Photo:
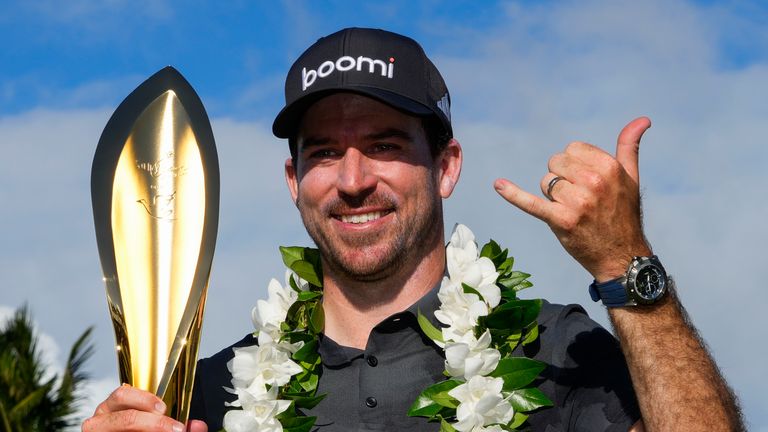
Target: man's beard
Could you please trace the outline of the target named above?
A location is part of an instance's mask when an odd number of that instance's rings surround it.
[[[413,215],[405,215],[398,212],[398,207],[395,200],[388,196],[379,194],[373,194],[360,198],[337,198],[323,206],[319,215],[306,211],[300,194],[297,200],[297,205],[308,233],[318,247],[325,262],[331,270],[344,277],[361,281],[373,281],[382,279],[406,267],[411,267],[414,260],[420,260],[433,246],[434,238],[442,238],[442,210],[440,198],[435,192],[436,186],[428,179],[427,191],[422,200],[416,200],[418,205]],[[333,236],[331,230],[324,230],[322,226],[328,226],[325,219],[332,214],[338,214],[346,210],[369,206],[382,206],[388,208],[394,208],[397,218],[393,223],[393,228],[386,231],[347,238],[343,240]],[[367,257],[361,260],[350,260],[344,253],[350,249],[362,249],[372,245],[378,245],[382,235],[393,236],[376,257]]]

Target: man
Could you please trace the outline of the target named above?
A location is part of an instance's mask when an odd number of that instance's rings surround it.
[[[436,290],[446,269],[441,200],[449,197],[458,181],[462,162],[462,147],[453,137],[450,116],[450,98],[442,77],[415,41],[389,32],[367,29],[346,29],[319,40],[296,61],[286,79],[286,105],[272,126],[277,137],[288,138],[292,157],[285,162],[286,181],[306,228],[322,253],[325,326],[319,349],[324,364],[318,394],[329,395],[308,414],[318,416],[317,430],[437,430],[439,425],[406,416],[407,408],[424,387],[442,379],[443,353],[420,333],[413,313],[438,308]],[[575,142],[551,159],[540,186],[548,200],[524,191],[503,178],[493,186],[505,200],[547,223],[565,248],[596,279],[589,292],[605,304],[621,345],[577,308],[545,305],[540,316],[541,340],[522,353],[549,363],[539,386],[556,405],[533,414],[528,422],[533,430],[743,430],[738,405],[675,296],[674,289],[643,236],[640,212],[638,154],[640,138],[651,122],[643,117],[629,123],[619,134],[615,157],[587,143]],[[83,430],[182,430],[184,425],[162,416],[165,408],[155,396],[123,385],[98,407],[95,414],[83,424]],[[199,364],[191,416],[190,431],[219,430],[227,401],[235,399],[222,388],[231,386],[226,363],[233,356],[231,347]],[[234,346],[254,344],[249,336]]]

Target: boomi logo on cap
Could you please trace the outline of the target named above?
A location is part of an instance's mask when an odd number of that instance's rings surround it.
[[[367,72],[373,74],[377,73],[381,76],[392,80],[394,71],[394,57],[389,57],[389,63],[382,60],[369,58],[364,56],[353,57],[349,56],[343,56],[334,61],[326,60],[316,69],[302,69],[302,91],[306,90],[315,83],[318,78],[324,78],[330,75],[335,71],[346,72],[354,69],[359,72]]]

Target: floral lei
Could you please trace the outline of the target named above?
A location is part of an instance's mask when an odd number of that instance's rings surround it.
[[[532,384],[546,365],[541,362],[523,357],[512,357],[512,351],[521,343],[525,346],[538,338],[537,318],[542,300],[519,300],[516,293],[533,285],[526,279],[531,275],[511,269],[515,260],[492,239],[479,250],[474,235],[466,226],[458,224],[446,248],[448,276],[444,277],[438,295],[441,305],[434,315],[443,326],[436,328],[420,311],[417,318],[422,331],[444,350],[446,379],[423,390],[409,410],[408,416],[422,416],[441,423],[440,431],[513,431],[523,424],[532,410],[551,405],[551,401]],[[267,300],[259,300],[252,313],[258,345],[234,349],[234,358],[227,365],[232,375],[232,388],[226,388],[238,398],[228,405],[242,409],[229,410],[224,416],[224,426],[227,432],[268,431],[308,432],[317,418],[303,415],[302,409],[310,409],[320,403],[325,395],[316,395],[321,361],[318,351],[318,337],[324,326],[322,303],[322,272],[319,253],[316,249],[300,247],[281,247],[282,258],[287,267],[285,287],[273,278],[269,283]]]

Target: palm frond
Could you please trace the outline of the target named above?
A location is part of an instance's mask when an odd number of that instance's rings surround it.
[[[37,345],[37,339],[27,306],[23,306],[16,311],[13,317],[0,328],[0,432],[39,431],[52,431],[61,430],[79,423],[73,416],[84,396],[79,393],[83,383],[88,379],[88,375],[84,370],[84,365],[93,354],[94,348],[90,339],[93,328],[88,328],[72,346],[65,368],[61,376],[54,376],[43,381],[47,367],[42,361]]]
[[[0,432],[12,432],[10,421],[7,414],[3,404],[1,400],[0,403]]]

